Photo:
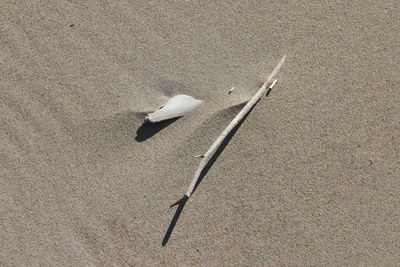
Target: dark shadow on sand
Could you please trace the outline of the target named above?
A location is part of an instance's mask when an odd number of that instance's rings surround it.
[[[181,213],[189,198],[185,195],[178,201],[169,207],[171,208],[174,206],[178,205],[178,207],[171,222],[165,235],[162,242],[162,246],[165,246],[168,242],[170,237],[179,218]]]
[[[207,164],[201,173],[197,182],[194,188],[193,194],[201,182],[213,165],[230,141],[234,135],[240,127],[244,121],[252,111],[255,105],[253,107],[246,115],[238,124],[227,136],[221,145]],[[185,206],[189,198],[185,195],[178,201],[169,207],[172,207],[178,205],[178,207],[172,220],[164,237],[162,241],[162,246],[165,246],[168,242],[172,233]],[[267,97],[270,93],[271,89],[269,89],[266,94]]]
[[[159,122],[153,123],[146,121],[139,127],[136,133],[137,135],[134,139],[138,142],[142,142],[150,138],[156,134],[160,131],[167,127],[180,118],[181,117],[176,117],[178,118],[174,118]]]

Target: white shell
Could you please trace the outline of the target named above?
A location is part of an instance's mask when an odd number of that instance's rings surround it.
[[[191,111],[203,102],[192,97],[187,95],[177,95],[169,100],[165,106],[158,110],[152,113],[149,113],[145,120],[149,120],[151,122],[157,122],[173,118],[182,116]]]

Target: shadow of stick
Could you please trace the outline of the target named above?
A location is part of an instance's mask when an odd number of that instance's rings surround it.
[[[255,104],[238,124],[226,137],[221,145],[207,164],[201,173],[197,182],[194,188],[193,193],[194,193],[198,186],[206,175],[232,138],[244,121],[252,111],[255,106]],[[185,194],[179,201],[170,206],[171,207],[178,205],[178,207],[171,222],[165,235],[162,242],[162,246],[165,246],[168,242],[183,210],[184,207],[189,199]],[[272,90],[269,89],[266,94],[267,97]]]
[[[162,246],[164,246],[168,243],[169,239],[178,220],[183,209],[187,202],[189,198],[186,195],[179,200],[179,201],[169,207],[172,207],[176,205],[179,205],[172,220],[166,233],[164,237],[162,242]]]

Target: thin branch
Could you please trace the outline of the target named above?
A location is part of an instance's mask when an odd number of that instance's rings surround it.
[[[286,54],[278,64],[270,75],[267,80],[262,86],[237,115],[214,142],[210,147],[203,157],[196,171],[187,191],[186,196],[189,198],[193,192],[202,171],[216,151],[221,145],[226,137],[235,127],[246,115],[258,101],[261,97],[263,95],[267,92],[267,86],[270,85],[269,88],[271,88],[275,85],[276,81],[271,82],[275,76],[278,72],[285,60]]]

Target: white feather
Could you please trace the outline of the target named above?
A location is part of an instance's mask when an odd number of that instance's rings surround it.
[[[151,122],[157,122],[173,118],[182,116],[193,110],[195,108],[203,102],[187,95],[177,95],[169,100],[165,106],[158,110],[152,113],[149,113],[145,119]]]

